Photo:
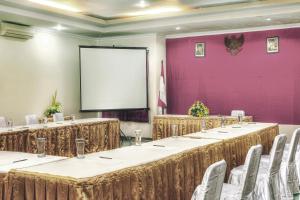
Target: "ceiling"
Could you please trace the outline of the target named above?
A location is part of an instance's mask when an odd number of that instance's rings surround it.
[[[41,28],[52,28],[59,24],[67,29],[63,31],[81,35],[95,37],[130,34],[147,33],[155,33],[167,34],[223,30],[287,24],[300,24],[300,0],[0,0],[0,20],[5,21],[11,21]]]

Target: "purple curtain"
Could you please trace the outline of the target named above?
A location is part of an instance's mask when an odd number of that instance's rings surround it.
[[[102,112],[102,116],[105,118],[117,118],[121,121],[125,121],[140,122],[149,122],[149,117],[148,110],[135,110],[125,111],[119,110],[121,111],[110,111]]]

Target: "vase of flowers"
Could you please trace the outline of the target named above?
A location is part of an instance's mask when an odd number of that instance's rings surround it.
[[[196,101],[190,108],[189,107],[188,114],[195,117],[201,117],[208,116],[209,114],[209,110],[207,106],[205,106],[205,104],[200,101]]]
[[[62,111],[62,107],[61,103],[57,101],[57,92],[56,90],[53,96],[52,94],[51,103],[48,107],[44,113],[45,116],[49,118],[53,116],[53,114],[58,113],[60,113]]]

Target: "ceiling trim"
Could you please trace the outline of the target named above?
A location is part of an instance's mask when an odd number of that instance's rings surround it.
[[[104,33],[115,32],[123,32],[137,30],[156,28],[163,27],[172,27],[197,24],[208,22],[221,21],[227,20],[247,18],[262,17],[268,17],[274,15],[284,14],[299,13],[300,11],[300,4],[293,4],[291,5],[281,6],[267,7],[252,9],[246,9],[235,11],[227,11],[220,13],[214,13],[203,15],[197,15],[185,16],[173,18],[152,20],[151,21],[143,22],[129,23],[121,25],[109,26],[104,29]]]
[[[0,4],[0,14],[1,12],[3,13],[12,14],[20,16],[27,17],[31,18],[48,22],[53,22],[51,23],[57,24],[58,22],[61,24],[78,28],[92,31],[103,32],[103,28],[101,27],[87,24],[78,22],[73,21],[75,20],[70,20],[63,18],[65,17],[60,17],[52,16],[45,14],[35,12],[17,8],[15,8],[3,5]]]
[[[186,33],[174,34],[170,34],[165,36],[166,39],[172,39],[188,37],[204,36],[217,35],[240,33],[252,32],[265,31],[272,30],[285,29],[296,28],[300,28],[300,23],[296,23],[294,24],[276,25],[267,26],[248,28],[230,29],[227,30],[227,29],[215,31],[196,32]]]

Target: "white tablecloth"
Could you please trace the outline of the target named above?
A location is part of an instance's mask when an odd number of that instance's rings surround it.
[[[44,165],[41,165],[28,168],[20,169],[23,171],[52,174],[59,176],[66,176],[78,179],[91,177],[114,171],[125,168],[139,165],[144,164],[164,158],[178,153],[183,151],[202,146],[218,142],[218,140],[208,139],[194,139],[179,137],[177,138],[167,138],[162,140],[146,143],[141,146],[131,146],[98,153],[94,153],[87,155],[85,159],[72,158],[70,159]],[[165,147],[153,146],[154,145],[165,145]],[[111,159],[105,159],[107,158],[113,158]]]
[[[30,172],[52,174],[52,175],[70,177],[80,179],[91,177],[118,170],[125,168],[144,164],[164,158],[191,149],[219,142],[224,139],[229,139],[255,132],[269,127],[276,126],[276,124],[270,123],[257,123],[253,124],[233,125],[222,128],[211,129],[205,133],[196,133],[187,135],[183,137],[171,138],[167,138],[147,143],[140,146],[132,146],[96,153],[88,154],[85,159],[81,159],[73,158],[52,163],[20,169],[21,170]],[[223,131],[227,133],[221,133],[217,131]]]
[[[66,126],[77,124],[88,123],[99,122],[103,122],[112,120],[116,120],[118,119],[106,118],[88,118],[84,119],[77,119],[74,121],[69,121],[71,120],[59,122],[50,122],[46,124],[36,124],[32,125],[14,126],[12,131],[11,129],[7,127],[5,128],[0,128],[0,134],[2,133],[26,130],[48,128],[52,128]]]
[[[200,132],[184,135],[184,137],[192,138],[196,138],[215,139],[222,140],[234,138],[249,134],[255,132],[274,126],[278,126],[277,125],[276,123],[252,123],[254,122],[249,123],[243,122],[245,123],[239,124],[229,125],[222,128],[221,127],[208,130],[204,132]]]
[[[0,151],[0,173],[7,173],[9,170],[14,169],[29,167],[56,161],[67,159],[66,157],[50,156],[48,156],[40,158],[37,157],[37,154],[25,153],[20,152],[16,152]]]

